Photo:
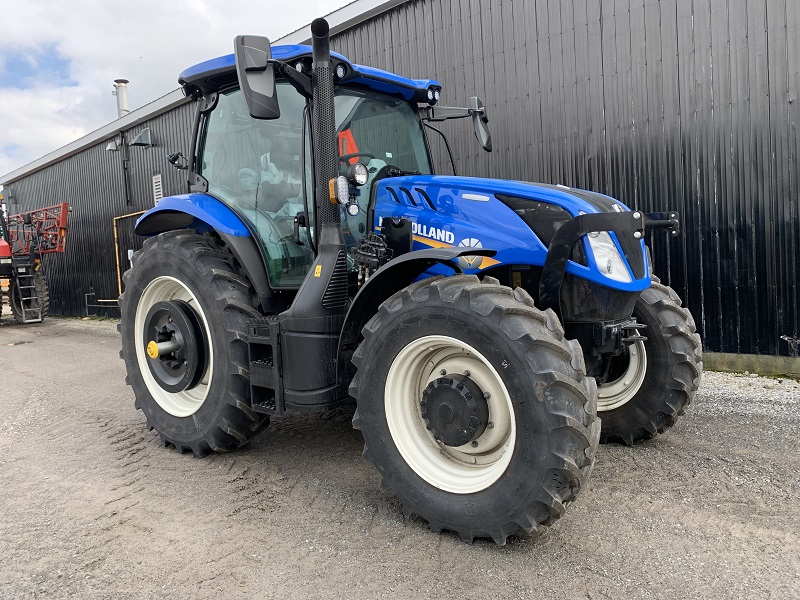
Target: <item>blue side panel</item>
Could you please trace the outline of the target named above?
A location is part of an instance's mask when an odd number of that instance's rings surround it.
[[[524,221],[507,206],[496,198],[494,194],[505,194],[558,205],[574,216],[599,212],[595,206],[565,189],[522,182],[447,176],[409,176],[380,180],[378,184],[374,227],[379,227],[382,217],[407,217],[412,223],[414,249],[447,246],[465,246],[489,248],[498,251],[494,257],[475,257],[473,262],[461,260],[460,264],[465,273],[476,274],[499,264],[544,266],[548,250]],[[625,283],[610,279],[602,274],[586,241],[584,240],[588,266],[569,261],[566,268],[567,272],[611,288],[627,291],[640,291],[650,286],[650,273],[646,273],[644,278]],[[612,238],[620,251],[620,256],[625,257],[613,233]]]
[[[229,207],[210,195],[199,193],[191,193],[163,198],[154,208],[148,211],[135,222],[137,227],[144,221],[152,216],[165,211],[185,213],[191,215],[197,220],[205,223],[218,232],[237,237],[250,237],[250,232],[242,221]]]

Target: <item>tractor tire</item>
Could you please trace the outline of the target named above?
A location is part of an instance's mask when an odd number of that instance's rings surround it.
[[[259,315],[252,287],[246,278],[238,274],[232,255],[213,235],[201,235],[192,229],[164,233],[146,240],[142,249],[133,256],[131,268],[122,276],[126,288],[120,297],[122,349],[120,355],[127,368],[126,382],[133,388],[136,408],[143,410],[150,430],[156,429],[164,446],[172,445],[181,453],[191,451],[197,456],[232,450],[244,444],[268,424],[269,418],[250,409],[249,365],[246,322]],[[174,323],[184,323],[171,338],[184,340],[179,354],[148,355],[150,339],[163,333]]]
[[[34,283],[40,307],[42,319],[49,313],[50,297],[47,282],[42,271],[35,271],[33,274]],[[15,319],[19,323],[24,323],[23,314],[19,292],[12,280],[9,290],[9,304]]]
[[[681,301],[676,292],[654,278],[651,286],[642,292],[635,305],[633,313],[638,322],[648,326],[641,332],[648,340],[635,342],[625,355],[613,359],[608,382],[598,386],[598,413],[602,420],[601,443],[615,442],[629,445],[650,439],[673,426],[692,401],[700,383],[702,371],[702,346],[693,318],[687,309],[681,307]]]
[[[362,331],[363,339],[352,359],[358,370],[349,390],[358,403],[352,423],[365,437],[364,458],[374,463],[382,476],[382,489],[391,490],[401,499],[406,519],[415,514],[426,520],[433,532],[454,531],[468,544],[476,538],[490,538],[502,546],[510,535],[533,532],[556,521],[578,494],[592,470],[601,425],[596,416],[596,389],[594,379],[586,376],[581,346],[564,338],[562,326],[553,312],[536,310],[530,296],[520,288],[513,290],[488,277],[482,283],[474,276],[457,275],[427,279],[413,284],[386,300]]]

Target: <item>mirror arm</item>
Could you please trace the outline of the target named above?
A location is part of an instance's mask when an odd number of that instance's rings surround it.
[[[443,107],[426,106],[421,108],[423,121],[440,122],[455,119],[470,117],[476,114],[481,115],[484,120],[488,121],[484,116],[486,112],[485,107],[472,108],[450,107],[441,106]]]
[[[467,108],[454,107],[432,106],[421,106],[418,108],[423,125],[429,122],[439,122],[452,119],[457,119],[469,117],[473,118],[476,137],[485,151],[490,152],[492,148],[491,141],[491,136],[487,128],[488,120],[487,112],[485,107],[477,97],[474,96],[470,98],[471,107]]]
[[[456,107],[447,107],[443,106],[439,107],[430,106],[426,106],[421,109],[423,121],[439,122],[447,120],[465,118],[471,116],[473,109]]]
[[[294,67],[283,61],[271,58],[268,62],[274,65],[279,73],[303,96],[310,99],[313,95],[311,77],[296,70]]]

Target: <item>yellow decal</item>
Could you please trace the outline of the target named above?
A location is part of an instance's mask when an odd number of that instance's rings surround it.
[[[453,247],[452,245],[447,243],[436,240],[418,235],[413,235],[413,240],[431,247],[438,248]]]
[[[314,277],[320,277],[321,275],[322,268],[321,265],[317,265],[315,268],[314,275]]]
[[[521,273],[519,272],[512,272],[512,288],[516,288],[521,286]]]
[[[472,257],[467,257],[471,266],[463,265],[467,268],[475,268],[482,270],[495,265],[500,264],[500,261],[490,257],[474,256]],[[413,235],[413,241],[435,248],[449,248],[454,247],[453,245],[417,235]],[[479,261],[476,259],[482,259]]]

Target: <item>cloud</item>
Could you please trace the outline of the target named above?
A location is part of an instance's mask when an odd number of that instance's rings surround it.
[[[45,47],[40,49],[26,50],[11,52],[3,56],[0,60],[0,88],[10,88],[27,89],[33,87],[37,80],[43,80],[58,81],[60,85],[70,86],[78,84],[69,78],[69,60],[60,55],[54,47]]]
[[[3,10],[3,32],[0,36],[0,175],[10,172],[116,119],[116,101],[112,95],[114,78],[130,79],[128,96],[130,109],[136,109],[177,88],[177,76],[184,69],[202,61],[232,52],[234,36],[245,33],[264,35],[275,39],[309,23],[313,17],[329,13],[345,4],[348,0],[294,0],[290,3],[273,1],[231,0],[225,2],[200,0],[138,0],[129,4],[101,0],[72,0],[66,3],[47,0],[25,0]]]

